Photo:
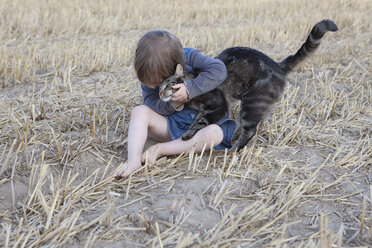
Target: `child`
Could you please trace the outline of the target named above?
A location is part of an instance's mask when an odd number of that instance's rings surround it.
[[[226,118],[218,123],[209,125],[196,133],[190,140],[184,141],[179,137],[186,132],[196,116],[196,110],[184,108],[184,104],[195,96],[200,95],[213,89],[220,85],[226,77],[226,67],[222,61],[202,55],[197,49],[183,48],[177,37],[166,31],[155,30],[147,33],[138,41],[134,63],[134,67],[138,78],[141,82],[143,105],[137,106],[132,110],[128,133],[128,160],[125,166],[119,171],[115,177],[117,179],[125,178],[141,167],[145,161],[147,152],[149,161],[153,162],[161,156],[174,155],[190,151],[195,145],[195,151],[200,152],[206,144],[206,148],[210,148],[212,144],[218,149],[232,148],[231,140],[235,127],[235,121]],[[163,102],[159,96],[159,85],[163,79],[174,74],[177,64],[181,64],[186,70],[199,69],[201,73],[194,79],[186,79],[184,83],[173,86],[174,92],[170,102]],[[147,139],[148,135],[160,143],[155,144],[143,152],[144,145]]]

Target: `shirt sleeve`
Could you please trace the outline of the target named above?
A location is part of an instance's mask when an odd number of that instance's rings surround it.
[[[141,84],[143,103],[143,104],[149,107],[153,110],[159,114],[164,115],[168,115],[173,113],[177,111],[182,111],[183,107],[175,109],[173,105],[172,105],[170,101],[166,102],[162,101],[159,96],[159,87],[156,87],[155,89],[145,86]]]
[[[191,67],[200,71],[199,75],[193,79],[186,79],[185,82],[189,96],[189,100],[197,96],[212,90],[219,86],[226,78],[227,74],[227,70],[225,64],[221,60],[209,57],[204,55],[198,50],[193,50],[191,53],[188,61]]]

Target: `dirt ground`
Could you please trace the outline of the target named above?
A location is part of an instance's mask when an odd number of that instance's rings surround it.
[[[158,1],[66,1],[62,6],[56,1],[31,1],[32,8],[19,1],[6,0],[0,7],[0,139],[0,247],[372,247],[372,32],[371,1],[315,1],[306,4],[302,1],[192,1],[188,2]],[[193,152],[162,158],[153,164],[147,164],[130,178],[118,181],[112,177],[125,162],[127,157],[127,132],[131,110],[141,103],[141,91],[132,66],[136,41],[148,30],[165,29],[175,33],[186,47],[195,47],[210,56],[215,56],[225,48],[233,46],[250,46],[279,61],[296,52],[304,41],[313,25],[324,18],[333,19],[340,29],[324,37],[318,50],[289,76],[285,93],[259,127],[256,135],[242,152],[204,150],[198,154]]]

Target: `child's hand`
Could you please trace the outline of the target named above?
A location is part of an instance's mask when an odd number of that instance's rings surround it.
[[[174,89],[175,91],[172,95],[171,101],[172,101],[173,106],[177,107],[182,105],[188,101],[189,99],[188,93],[187,92],[187,88],[185,84],[183,83],[181,84],[177,84],[172,87],[173,91]]]

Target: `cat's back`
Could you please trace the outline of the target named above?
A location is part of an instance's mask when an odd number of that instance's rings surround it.
[[[265,54],[257,50],[247,47],[233,47],[226,49],[215,58],[222,60],[225,64],[228,70],[237,66],[242,67],[249,67],[253,72],[258,70],[263,64],[267,67],[280,73],[282,72],[281,67],[273,60]]]

